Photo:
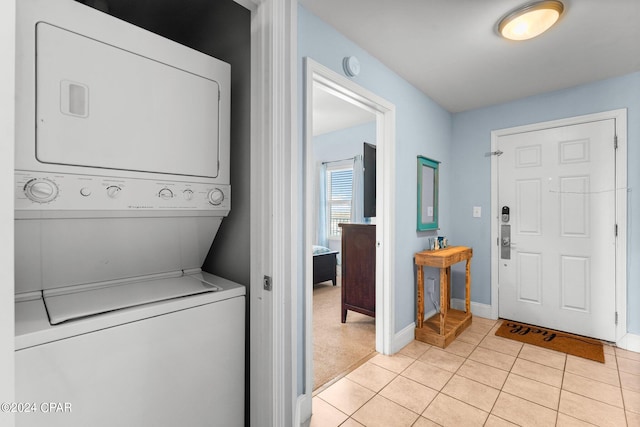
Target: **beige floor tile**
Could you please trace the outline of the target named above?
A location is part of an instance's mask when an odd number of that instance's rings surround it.
[[[351,380],[375,392],[379,391],[390,382],[394,379],[397,374],[370,362],[365,363],[347,375],[346,377]]]
[[[569,372],[565,372],[562,387],[565,390],[605,403],[622,408],[623,406],[622,392],[620,388],[584,377]]]
[[[556,421],[557,415],[556,411],[507,393],[501,392],[492,411],[492,414],[521,426],[554,426]]]
[[[380,395],[405,407],[418,414],[422,413],[439,392],[402,376],[398,376],[394,380],[381,390]]]
[[[506,392],[554,410],[557,410],[560,396],[560,389],[534,380],[510,373],[501,391]]]
[[[424,352],[432,346],[425,343],[417,340],[413,340],[412,342],[408,344],[399,351],[399,353],[415,359],[419,358]]]
[[[336,427],[341,425],[344,421],[348,419],[348,416],[331,405],[318,397],[314,397],[312,400],[313,409],[313,413],[311,418],[310,427]]]
[[[615,347],[615,353],[617,357],[621,358],[632,359],[630,360],[640,361],[640,353],[627,350]]]
[[[622,358],[618,358],[618,367],[621,372],[630,373],[636,375],[640,375],[640,361],[630,359]]]
[[[536,346],[525,344],[522,349],[518,357],[534,362],[561,370],[564,370],[566,359],[566,354],[564,353],[546,349]]]
[[[516,358],[513,356],[501,353],[481,347],[477,347],[474,351],[468,358],[482,363],[488,365],[501,369],[508,371],[510,370],[514,363]]]
[[[465,360],[464,358],[438,348],[432,347],[423,354],[419,359],[421,361],[433,365],[451,372],[456,372]]]
[[[390,356],[381,354],[378,354],[368,361],[383,368],[396,373],[400,373],[410,365],[416,359],[410,357],[403,354],[398,353]]]
[[[343,378],[329,387],[318,395],[320,398],[348,415],[352,414],[374,396],[374,392],[346,378]]]
[[[340,427],[367,427],[365,426],[364,426],[360,423],[356,421],[352,418],[350,418],[342,424],[341,423]]]
[[[626,422],[624,410],[568,391],[564,390],[561,393],[559,412],[589,423],[604,427],[608,426],[617,427],[626,425]]]
[[[568,354],[565,371],[568,372],[589,378],[615,386],[620,386],[618,371],[614,369],[607,368],[601,363],[573,356],[569,355]]]
[[[519,353],[523,346],[523,344],[519,342],[505,338],[492,335],[487,335],[478,346],[513,356],[518,356]]]
[[[622,388],[625,389],[640,392],[640,376],[624,372],[619,372],[620,379]]]
[[[421,416],[420,416],[416,422],[414,423],[412,427],[439,427],[440,425],[436,423]]]
[[[455,340],[448,346],[444,350],[444,351],[466,358],[472,353],[476,346],[472,344],[459,340]]]
[[[479,322],[475,321],[472,318],[472,324],[465,330],[467,330],[476,334],[485,335],[487,335],[491,330],[493,326],[494,325],[490,325],[483,322]]]
[[[626,414],[627,421],[627,425],[630,427],[636,427],[640,426],[640,414],[638,414],[627,411]]]
[[[493,328],[492,328],[488,334],[489,335],[495,335],[497,331],[501,326],[502,325],[502,321],[501,321],[497,323],[496,324]]]
[[[624,390],[622,391],[624,402],[624,406],[626,410],[635,413],[640,414],[640,392],[637,392],[629,390]]]
[[[478,345],[482,340],[485,336],[487,334],[482,334],[473,332],[468,329],[467,329],[459,335],[456,339],[457,340],[465,342],[474,345]]]
[[[352,415],[352,418],[367,427],[386,427],[390,426],[405,427],[410,427],[418,419],[419,414],[413,412],[379,395],[378,394]]]
[[[515,363],[511,372],[518,375],[558,388],[562,386],[563,371],[523,359],[518,358]]]
[[[593,424],[588,423],[569,416],[562,413],[558,413],[558,418],[556,423],[556,427],[593,427]]]
[[[615,356],[615,346],[608,344],[603,342],[603,350],[605,354],[614,354]]]
[[[484,411],[490,412],[499,394],[499,390],[458,375],[454,375],[445,386],[442,390],[442,393],[471,405]]]
[[[616,354],[604,352],[605,361],[604,365],[608,368],[617,370],[618,368],[617,363],[617,359],[615,355]]]
[[[482,426],[488,417],[488,413],[458,400],[440,393],[421,415],[443,426]]]
[[[483,317],[474,316],[472,320],[472,324],[473,323],[479,324],[485,327],[489,328],[487,334],[491,333],[491,329],[492,331],[496,326],[500,326],[502,322],[491,319],[481,318]]]
[[[441,390],[454,373],[420,361],[416,361],[400,374],[401,375],[433,389],[437,390]]]
[[[471,360],[467,359],[457,372],[457,374],[497,389],[501,389],[508,375],[507,371],[496,368]]]
[[[506,427],[517,426],[517,424],[512,423],[508,421],[498,417],[492,414],[490,414],[484,426],[485,427]]]
[[[492,326],[499,322],[501,323],[501,321],[499,320],[487,318],[479,316],[474,316],[473,319],[474,322],[488,324],[486,325]]]

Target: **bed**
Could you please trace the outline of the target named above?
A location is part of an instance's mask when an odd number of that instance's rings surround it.
[[[336,275],[337,257],[338,251],[332,251],[331,249],[321,246],[313,245],[313,284],[315,284],[331,280],[334,286],[336,286]]]

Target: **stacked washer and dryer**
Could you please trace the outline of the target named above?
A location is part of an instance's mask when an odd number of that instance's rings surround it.
[[[17,3],[17,74],[15,202],[16,312],[16,402],[34,403],[17,415],[17,426],[244,426],[245,287],[200,270],[221,222],[230,210],[229,160],[230,154],[230,65],[71,0],[22,0]]]

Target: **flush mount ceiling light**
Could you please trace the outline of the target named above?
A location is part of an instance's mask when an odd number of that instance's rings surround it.
[[[535,37],[543,33],[556,23],[563,12],[564,6],[562,2],[554,0],[548,1],[539,1],[526,4],[511,12],[501,19],[498,24],[498,33],[504,37],[511,40],[527,40]]]

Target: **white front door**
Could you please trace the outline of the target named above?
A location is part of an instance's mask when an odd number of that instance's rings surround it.
[[[499,283],[499,317],[615,342],[616,283],[615,270],[616,241],[615,208],[615,120],[609,119],[579,124],[500,136],[497,149],[502,152],[498,159],[498,198],[500,218]],[[508,210],[508,218],[501,216]]]

